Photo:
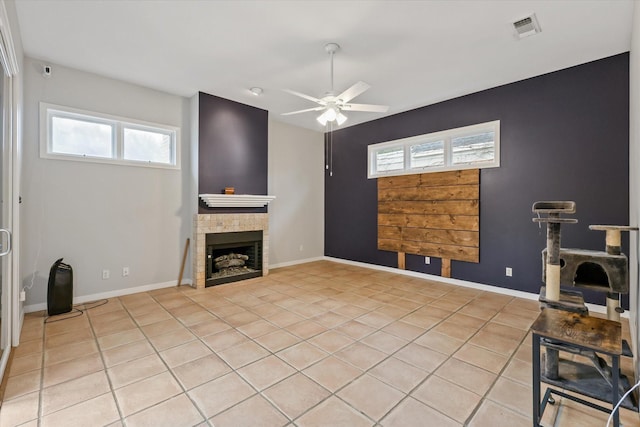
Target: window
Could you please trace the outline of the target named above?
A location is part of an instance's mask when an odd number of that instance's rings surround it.
[[[414,169],[418,168],[440,166],[444,165],[444,141],[440,140],[441,141],[427,142],[410,146],[410,168]]]
[[[493,161],[495,157],[495,131],[489,131],[466,136],[457,137],[451,139],[452,151],[452,164],[456,165],[489,162]]]
[[[40,155],[44,158],[50,158],[168,168],[179,168],[179,146],[178,129],[174,127],[143,122],[43,103],[40,103],[41,144]]]
[[[376,152],[376,168],[378,171],[385,172],[391,171],[404,170],[404,153],[402,148],[390,147],[392,148],[384,149],[384,148]]]
[[[397,140],[374,144],[368,146],[368,177],[373,178],[377,177],[479,168],[499,167],[500,163],[499,148],[499,135],[500,121],[494,121],[485,123]]]
[[[111,158],[113,155],[113,130],[110,124],[86,121],[78,118],[53,116],[51,119],[51,152],[59,154],[80,154],[94,157]]]
[[[159,163],[170,164],[173,155],[171,150],[172,144],[172,133],[153,130],[148,130],[125,127],[123,139],[124,146],[123,157],[128,160],[145,161]]]

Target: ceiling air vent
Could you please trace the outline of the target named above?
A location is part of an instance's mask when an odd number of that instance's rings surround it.
[[[513,23],[514,29],[515,27],[516,37],[519,39],[534,35],[535,34],[541,32],[541,30],[536,17],[535,14],[533,14],[525,18],[519,20]]]

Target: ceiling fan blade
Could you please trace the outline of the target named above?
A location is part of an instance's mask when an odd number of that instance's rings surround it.
[[[321,99],[295,91],[287,89],[283,89],[287,92],[294,95],[311,101],[317,103],[321,105],[326,105],[326,102]]]
[[[348,102],[352,99],[363,93],[371,87],[370,85],[362,81],[359,81],[346,90],[336,97],[336,99],[340,100],[344,103]]]
[[[289,112],[280,114],[284,116],[289,115],[293,115],[307,112],[316,111],[320,111],[324,109],[326,107],[321,106],[312,108]]]
[[[382,105],[364,104],[345,104],[340,107],[342,110],[349,111],[377,112],[388,112],[389,106]]]

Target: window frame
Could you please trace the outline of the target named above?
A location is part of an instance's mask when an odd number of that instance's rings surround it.
[[[40,157],[47,159],[65,160],[98,163],[168,169],[180,169],[180,131],[179,127],[155,123],[63,106],[42,102],[40,102]],[[98,124],[105,124],[112,127],[112,157],[102,157],[83,154],[60,153],[52,151],[53,117],[66,118]],[[124,159],[124,132],[125,128],[161,133],[170,136],[171,163]]]
[[[495,168],[500,166],[500,120],[488,122],[405,138],[368,145],[367,175],[368,179],[390,176],[395,176],[417,174],[470,169]],[[494,132],[494,159],[489,161],[481,161],[459,164],[453,164],[453,150],[452,139],[479,134],[485,132]],[[443,140],[444,158],[444,166],[433,166],[411,167],[411,147],[425,143],[437,142]],[[399,170],[381,171],[376,170],[376,156],[379,151],[391,148],[402,148],[404,152],[404,168]]]

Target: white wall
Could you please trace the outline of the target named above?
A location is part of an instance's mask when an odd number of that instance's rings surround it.
[[[17,75],[12,78],[13,92],[12,108],[14,115],[12,119],[14,128],[13,155],[13,192],[12,196],[14,206],[20,191],[21,160],[22,156],[23,108],[24,56],[20,33],[20,28],[14,0],[3,0],[4,5],[7,12],[8,25],[17,61],[18,71]],[[23,316],[23,302],[18,302],[19,276],[19,257],[15,255],[20,249],[21,240],[19,215],[16,211],[20,211],[20,205],[14,212],[11,225],[13,236],[13,256],[11,260],[11,279],[3,278],[3,316],[6,312],[6,308],[10,307],[11,318],[8,323],[10,324],[12,345],[18,345]],[[7,292],[10,285],[12,290]],[[3,259],[8,261],[8,256]]]
[[[188,182],[189,188],[189,197],[187,204],[193,213],[194,214],[198,212],[199,204],[199,196],[198,192],[199,188],[199,170],[198,172],[199,164],[199,92],[189,99],[190,119],[189,123],[190,129],[190,138],[191,142],[190,153],[190,163],[191,167],[189,173],[189,178]]]
[[[636,1],[634,7],[630,60],[630,151],[629,155],[630,161],[629,187],[630,197],[629,203],[630,207],[630,225],[640,225],[640,120],[636,119],[640,116],[640,7]],[[640,239],[637,232],[631,232],[630,238],[630,322],[634,353],[637,380],[640,376],[640,346],[638,334],[640,330],[640,318],[637,311],[640,307],[639,270]]]
[[[190,112],[188,99],[53,64],[53,74],[49,79],[42,76],[42,62],[25,57],[24,164],[22,174],[22,225],[21,276],[22,286],[33,287],[27,291],[27,306],[46,302],[46,286],[51,264],[61,257],[74,268],[74,296],[78,297],[118,291],[129,288],[177,281],[185,239],[191,235],[192,211],[188,202],[190,183],[189,126]],[[174,170],[45,159],[39,158],[39,105],[41,101],[76,108],[180,127],[182,169]],[[102,280],[102,269],[110,270],[110,279]],[[125,265],[130,268],[130,276],[122,277],[122,269]],[[188,263],[185,277],[190,277],[190,267]]]
[[[299,261],[322,257],[324,253],[324,157],[323,134],[270,120],[269,127],[268,193],[277,197],[269,206],[269,267],[291,264]]]

